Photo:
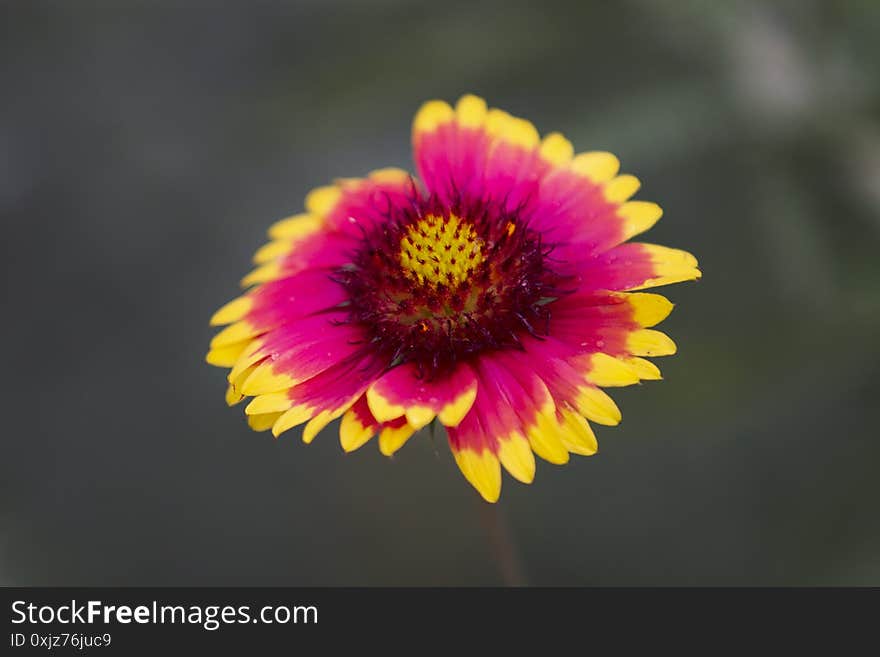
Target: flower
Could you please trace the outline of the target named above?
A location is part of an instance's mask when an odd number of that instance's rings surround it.
[[[633,291],[701,277],[695,257],[684,251],[627,240],[651,227],[663,213],[656,203],[628,200],[641,186],[635,176],[618,174],[618,158],[606,152],[573,153],[572,144],[557,132],[541,138],[533,125],[466,94],[453,107],[438,100],[424,104],[415,117],[412,136],[419,180],[400,169],[380,169],[361,179],[342,179],[308,193],[304,212],[279,221],[268,230],[271,241],[255,253],[256,268],[241,281],[249,291],[221,308],[211,319],[212,325],[229,325],[213,338],[207,362],[231,369],[226,400],[231,405],[253,396],[245,410],[251,428],[279,434],[305,422],[302,439],[309,444],[327,424],[341,416],[340,439],[344,451],[356,450],[377,433],[380,452],[392,456],[417,431],[436,419],[446,427],[452,454],[465,477],[489,503],[500,497],[501,465],[516,479],[530,484],[535,475],[535,454],[554,464],[567,463],[570,454],[593,455],[598,447],[590,422],[616,426],[622,415],[603,388],[662,378],[657,367],[643,357],[673,354],[677,347],[664,333],[651,329],[669,314],[673,305],[661,295]]]

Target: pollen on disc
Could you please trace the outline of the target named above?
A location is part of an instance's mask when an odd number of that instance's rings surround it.
[[[407,277],[422,284],[457,286],[466,281],[471,273],[484,261],[483,242],[471,224],[453,214],[447,217],[441,217],[430,215],[409,226],[405,235],[401,240],[399,254],[402,270]]]

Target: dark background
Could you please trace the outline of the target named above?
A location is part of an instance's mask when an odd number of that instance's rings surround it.
[[[679,356],[660,362],[667,380],[614,392],[625,414],[620,427],[599,429],[600,453],[559,468],[541,462],[533,487],[506,478],[499,511],[508,523],[528,582],[536,584],[880,584],[878,399],[880,394],[880,6],[875,2],[403,2],[107,2],[0,2],[0,218],[2,225],[3,454],[0,499],[0,582],[7,584],[235,584],[270,585],[494,584],[502,581],[485,537],[485,508],[457,471],[442,439],[414,438],[392,461],[379,455],[374,443],[345,456],[332,429],[306,448],[292,431],[277,441],[247,429],[241,410],[224,405],[225,372],[205,365],[210,313],[232,296],[270,222],[299,210],[309,188],[384,165],[410,166],[409,123],[421,101],[473,91],[547,131],[561,129],[580,150],[611,149],[644,184],[640,197],[661,202],[666,215],[647,239],[690,250],[699,256],[705,279],[666,290],[678,307],[663,327],[679,342]]]

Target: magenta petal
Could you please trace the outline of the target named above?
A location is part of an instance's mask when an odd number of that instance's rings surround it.
[[[358,242],[363,238],[364,232],[384,223],[397,214],[396,209],[404,209],[410,207],[414,198],[419,197],[419,192],[412,178],[401,173],[392,179],[366,179],[340,182],[341,196],[325,219],[326,230],[338,233]]]
[[[566,357],[565,351],[584,353],[602,352],[614,355],[625,353],[628,333],[639,327],[633,319],[632,307],[622,295],[615,295],[600,291],[595,293],[580,292],[562,297],[551,305],[552,319],[550,336],[543,343],[531,340],[528,348],[530,352],[547,356]]]
[[[488,152],[491,142],[489,135],[481,128],[463,128],[452,120],[437,127],[434,131],[419,135],[414,146],[416,164],[419,174],[429,193],[436,196],[444,203],[451,205],[460,198],[474,199],[483,197],[483,186]]]
[[[566,260],[579,260],[605,250],[619,242],[622,234],[622,224],[615,214],[617,206],[606,201],[599,186],[570,170],[560,169],[553,171],[542,180],[539,192],[533,208],[531,226],[542,231],[548,241],[556,245],[561,257]]]
[[[279,259],[279,265],[282,275],[291,275],[313,268],[329,269],[343,265],[347,261],[347,256],[352,244],[351,239],[343,235],[323,231],[300,239],[288,254]]]
[[[332,316],[318,315],[302,319],[272,331],[263,338],[262,352],[267,353],[276,373],[282,373],[297,381],[306,380],[351,357],[359,350],[363,349],[362,329],[346,324],[335,324]]]
[[[335,409],[354,403],[357,397],[362,394],[381,372],[382,366],[381,362],[369,354],[360,353],[349,357],[304,382],[289,389],[287,396],[297,404],[312,407],[317,411]]]
[[[433,131],[417,135],[414,146],[417,168],[428,192],[449,207],[459,206],[474,207],[481,203],[496,204],[502,211],[509,212],[516,210],[524,216],[529,213],[528,207],[537,195],[539,183],[549,168],[535,149],[528,149],[494,138],[482,127],[462,127],[453,120],[436,127]]]
[[[430,379],[418,369],[417,365],[409,363],[391,369],[372,385],[368,397],[374,405],[374,412],[378,412],[382,419],[389,419],[393,416],[407,415],[412,426],[420,427],[428,423],[436,414],[444,424],[458,424],[469,409],[476,392],[477,380],[472,368],[465,363],[459,363],[452,372]]]
[[[594,257],[583,260],[576,264],[577,277],[576,281],[581,291],[607,290],[614,291],[633,289],[638,287],[656,275],[650,253],[639,243],[625,243]]]
[[[333,280],[329,271],[321,269],[306,271],[265,283],[254,291],[251,296],[253,305],[245,318],[254,325],[264,327],[273,327],[327,309],[337,306],[347,298],[343,287]]]

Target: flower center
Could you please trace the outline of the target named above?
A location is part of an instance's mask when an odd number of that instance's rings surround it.
[[[409,226],[405,235],[401,240],[399,257],[401,266],[405,275],[422,285],[426,284],[456,286],[466,281],[471,273],[484,261],[483,242],[476,234],[472,225],[452,214],[447,218],[430,215]]]
[[[466,207],[443,208],[437,201],[414,198],[410,207],[389,209],[387,220],[364,234],[364,241],[350,263],[337,271],[336,279],[348,292],[348,322],[362,326],[369,347],[388,360],[389,366],[412,361],[429,377],[442,374],[474,354],[490,349],[519,348],[521,333],[547,334],[550,316],[548,303],[560,295],[560,278],[547,264],[549,249],[542,244],[539,233],[530,229],[520,218],[489,203],[476,203]]]

